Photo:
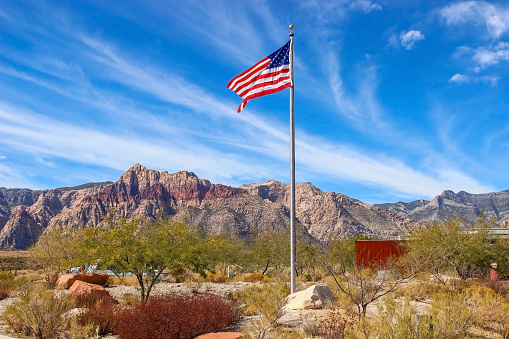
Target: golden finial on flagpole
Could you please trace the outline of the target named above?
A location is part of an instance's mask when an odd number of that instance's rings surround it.
[[[289,26],[290,31],[291,30],[295,29],[294,28],[294,27],[291,23]]]

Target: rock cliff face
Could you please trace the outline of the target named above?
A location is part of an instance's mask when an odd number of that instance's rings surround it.
[[[186,222],[217,233],[224,232],[247,236],[265,227],[280,229],[287,228],[289,211],[284,204],[265,200],[258,196],[249,194],[245,189],[216,184],[212,184],[207,180],[200,179],[192,173],[184,171],[171,174],[148,169],[138,164],[123,174],[117,182],[90,184],[73,188],[67,188],[39,191],[0,189],[0,249],[24,249],[33,244],[44,229],[55,227],[104,227],[103,217],[111,213],[129,218],[144,217],[154,219],[164,217],[179,218],[186,217]],[[304,229],[298,236],[312,239]]]
[[[322,242],[326,241],[332,236],[343,236],[363,234],[380,238],[390,238],[404,233],[417,224],[412,220],[351,198],[343,194],[331,192],[326,193],[309,183],[298,183],[295,188],[296,204],[296,217],[312,237]],[[252,195],[257,195],[269,201],[289,206],[290,194],[288,185],[272,180],[260,184],[240,185]]]
[[[494,193],[476,194],[472,194],[462,191],[457,193],[447,190],[435,197],[432,201],[419,200],[408,203],[399,202],[374,205],[380,208],[389,211],[394,212],[412,219],[420,221],[429,221],[444,220],[451,216],[456,215],[470,222],[474,222],[482,210],[487,217],[495,217],[501,225],[509,223],[509,190]]]
[[[264,228],[287,229],[289,222],[289,186],[273,180],[262,183],[243,185],[238,188],[212,183],[186,171],[171,173],[152,170],[136,164],[120,177],[116,182],[92,183],[76,187],[38,191],[0,188],[0,249],[24,249],[33,244],[44,229],[56,227],[106,227],[102,218],[111,213],[129,218],[141,217],[152,218],[186,218],[186,222],[215,233],[226,232],[246,237]],[[473,195],[463,192],[457,194],[447,191],[431,202],[422,200],[407,204],[401,203],[393,204],[369,205],[340,193],[324,192],[309,183],[296,184],[296,215],[299,232],[297,236],[312,241],[326,242],[332,235],[341,236],[364,234],[384,239],[403,234],[416,225],[418,220],[432,220],[436,218],[444,218],[461,210],[470,216],[475,216],[481,208],[489,215],[493,214],[502,219],[509,218],[509,191],[479,195]]]

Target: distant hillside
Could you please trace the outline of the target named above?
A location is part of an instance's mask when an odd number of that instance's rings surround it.
[[[408,203],[402,203],[404,202],[379,204],[375,205],[380,208],[389,211],[394,212],[417,221],[434,221],[447,219],[449,216],[456,215],[471,222],[475,221],[482,210],[487,217],[494,217],[502,224],[506,224],[509,220],[509,190],[500,191],[496,193],[472,194],[462,191],[457,193],[447,190],[435,197],[432,201],[418,200]]]
[[[24,249],[35,243],[38,237],[45,229],[54,227],[103,226],[102,218],[114,208],[116,213],[128,218],[138,217],[157,218],[163,217],[180,218],[187,214],[186,222],[215,233],[226,232],[245,237],[264,228],[287,229],[289,222],[289,186],[273,180],[262,183],[243,185],[237,188],[219,184],[213,184],[207,180],[198,178],[195,174],[185,171],[174,173],[155,171],[136,164],[125,173],[116,182],[93,183],[75,187],[36,191],[25,189],[12,189],[0,188],[0,249]],[[302,226],[298,235],[300,239],[326,241],[332,235],[351,235],[362,234],[382,238],[390,238],[406,232],[417,223],[406,217],[348,197],[339,193],[325,193],[309,183],[296,184],[296,219]]]

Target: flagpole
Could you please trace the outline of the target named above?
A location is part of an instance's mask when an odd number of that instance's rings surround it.
[[[291,293],[295,293],[296,278],[295,274],[296,270],[296,242],[295,219],[295,132],[294,109],[294,83],[293,60],[293,39],[294,35],[293,30],[294,26],[290,25],[289,27],[291,31],[289,35],[291,40],[290,47],[289,61],[290,63],[290,73],[292,84],[290,88],[290,267],[291,273],[290,277]]]

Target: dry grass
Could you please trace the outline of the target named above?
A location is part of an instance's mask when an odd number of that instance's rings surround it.
[[[34,264],[32,264],[27,251],[0,251],[0,271],[7,271],[18,272],[24,270],[33,269]]]
[[[110,286],[139,286],[139,283],[137,277],[133,275],[129,276],[123,277],[112,277],[108,278],[108,283],[106,283]]]
[[[9,251],[4,251],[0,250],[0,259],[5,258],[28,258],[28,252],[26,251],[17,250]]]

